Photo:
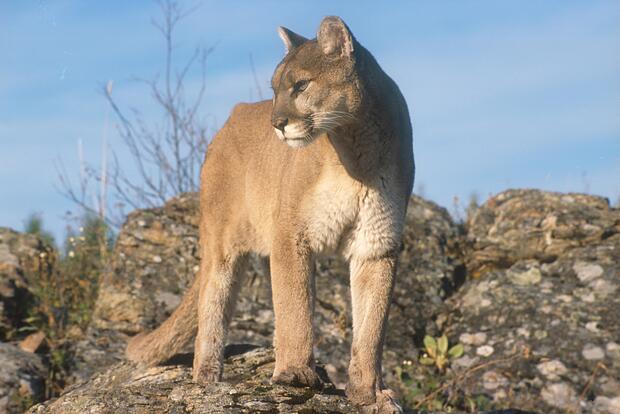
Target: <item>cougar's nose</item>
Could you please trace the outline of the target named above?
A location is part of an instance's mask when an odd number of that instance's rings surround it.
[[[272,119],[272,125],[276,128],[284,132],[284,129],[288,122],[288,119],[283,117],[277,117]]]

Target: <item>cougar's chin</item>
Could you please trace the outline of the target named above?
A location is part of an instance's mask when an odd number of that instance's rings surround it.
[[[302,138],[286,138],[285,140],[286,144],[293,148],[302,148],[309,145],[314,139],[313,137],[304,137]]]
[[[279,139],[283,141],[292,148],[301,148],[306,146],[313,142],[320,133],[310,126],[299,123],[297,124],[287,125],[284,129],[284,131],[275,128],[275,132]]]

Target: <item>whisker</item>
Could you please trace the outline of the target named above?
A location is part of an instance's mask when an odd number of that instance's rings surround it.
[[[341,127],[349,121],[358,119],[355,116],[347,112],[341,111],[319,111],[309,115],[308,119],[310,127],[320,131],[332,134],[336,133],[336,129]]]
[[[356,117],[350,113],[349,112],[341,111],[324,111],[320,112],[317,112],[314,114],[326,116],[324,115],[332,115],[344,117],[347,117],[351,119],[356,119]]]

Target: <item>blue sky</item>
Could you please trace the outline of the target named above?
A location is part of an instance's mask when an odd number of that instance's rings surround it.
[[[177,36],[178,57],[186,56],[195,45],[216,46],[207,63],[207,91],[203,112],[216,128],[224,122],[234,102],[257,99],[248,56],[252,54],[264,95],[269,93],[268,79],[284,51],[275,29],[280,24],[311,38],[323,16],[333,14],[342,16],[362,44],[366,46],[400,86],[408,102],[414,126],[414,147],[418,169],[415,190],[449,208],[455,195],[465,200],[475,190],[482,198],[510,187],[532,187],[560,191],[592,192],[616,200],[620,195],[620,2],[616,1],[372,1],[198,1],[200,7],[184,22]],[[0,225],[21,229],[24,218],[31,212],[41,212],[50,228],[58,235],[63,234],[63,212],[74,207],[58,193],[54,161],[61,157],[69,171],[77,171],[77,140],[82,139],[87,160],[98,162],[107,108],[99,89],[103,83],[113,79],[115,96],[124,107],[136,106],[155,122],[157,114],[146,91],[132,77],[151,78],[162,70],[162,42],[150,20],[158,15],[158,7],[151,1],[0,1]],[[122,149],[112,131],[110,145]]]

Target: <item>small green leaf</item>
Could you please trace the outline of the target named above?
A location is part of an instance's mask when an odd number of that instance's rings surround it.
[[[30,332],[37,331],[37,328],[33,326],[24,326],[17,329],[17,332],[23,333],[24,332]]]
[[[25,318],[23,321],[26,323],[33,323],[38,321],[38,317],[36,316],[32,316]]]
[[[454,345],[448,352],[449,356],[452,358],[460,358],[464,353],[464,349],[463,345],[459,343],[459,344]]]
[[[431,366],[429,365],[434,365],[435,363],[434,359],[432,359],[428,357],[421,357],[420,359],[420,363],[424,365]]]
[[[476,404],[474,400],[471,397],[467,396],[465,398],[465,402],[468,407],[468,411],[473,413],[474,412],[476,411]]]
[[[446,361],[446,357],[443,355],[438,355],[435,361],[435,364],[437,368],[441,371],[443,371]]]
[[[483,395],[477,395],[475,399],[476,403],[476,408],[479,409],[487,409],[490,405],[490,399],[487,397]]]
[[[443,335],[439,338],[438,339],[437,343],[438,349],[440,354],[446,354],[448,350],[448,339],[446,335]]]
[[[431,336],[427,335],[424,338],[424,343],[427,353],[433,358],[436,354],[437,348],[437,344],[435,340],[436,339]]]

